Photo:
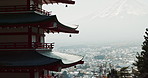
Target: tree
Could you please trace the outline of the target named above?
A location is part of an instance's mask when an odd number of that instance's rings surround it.
[[[111,69],[111,70],[108,75],[108,78],[119,78],[118,75],[118,71],[114,69]]]
[[[122,67],[120,70],[120,78],[126,78],[126,76],[130,76],[131,74],[131,72],[130,74],[128,68],[130,67]]]
[[[139,72],[139,76],[143,78],[147,75],[148,77],[147,73],[148,75],[148,30],[147,28],[144,36],[145,41],[143,42],[142,49],[141,53],[137,53],[137,57],[136,55],[137,60],[134,64],[137,68]]]

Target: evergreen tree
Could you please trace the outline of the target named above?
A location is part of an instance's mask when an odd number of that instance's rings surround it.
[[[146,76],[148,73],[148,30],[147,28],[144,36],[145,41],[143,42],[142,49],[141,53],[137,53],[137,57],[136,55],[137,61],[134,63],[135,67],[136,65],[139,72],[139,75],[142,77]]]
[[[114,69],[111,69],[111,70],[108,75],[108,78],[119,78],[118,75],[118,71]]]

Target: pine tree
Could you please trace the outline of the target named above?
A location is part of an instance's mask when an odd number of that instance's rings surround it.
[[[139,74],[142,78],[143,77],[148,74],[148,30],[147,28],[144,36],[145,41],[143,42],[142,49],[141,53],[137,53],[137,57],[136,55],[137,61],[134,63],[135,67],[136,65],[139,72]]]

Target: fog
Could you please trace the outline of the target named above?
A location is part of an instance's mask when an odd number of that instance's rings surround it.
[[[68,7],[64,7],[66,6],[66,4],[62,4],[44,5],[43,7],[45,10],[52,11],[52,15],[53,14],[57,15],[59,21],[63,24],[67,25],[71,27],[77,27],[74,25],[79,25],[78,30],[81,32],[78,34],[72,34],[71,33],[72,37],[69,37],[70,34],[68,33],[53,33],[55,34],[49,33],[51,34],[46,35],[46,42],[55,42],[57,46],[58,45],[63,45],[82,44],[98,44],[114,42],[122,43],[125,42],[141,42],[144,40],[143,37],[145,30],[148,24],[148,1],[146,0],[92,0],[76,0],[76,4],[74,5],[68,5]]]

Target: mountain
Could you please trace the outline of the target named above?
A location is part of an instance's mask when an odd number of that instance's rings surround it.
[[[143,39],[143,33],[148,24],[147,22],[148,18],[148,5],[145,5],[144,2],[143,2],[139,0],[111,0],[116,2],[112,2],[112,4],[109,4],[105,9],[101,10],[96,11],[87,16],[76,21],[80,25],[79,30],[80,28],[80,39],[87,42],[89,41],[92,42],[106,42],[115,41],[113,42],[119,41],[117,42],[124,41],[142,41]]]
[[[50,36],[49,40],[63,43],[63,40],[62,42],[61,37],[64,41],[65,39],[64,43],[80,44],[83,43],[87,44],[92,43],[106,43],[111,42],[132,41],[130,42],[137,41],[143,41],[143,34],[145,30],[146,27],[147,29],[148,21],[147,23],[148,17],[148,0],[92,0],[94,1],[88,0],[80,0],[79,2],[78,0],[75,6],[76,7],[71,6],[64,8],[65,9],[54,8],[53,12],[58,13],[60,13],[56,15],[62,18],[58,18],[62,23],[65,24],[73,25],[74,24],[79,25],[78,30],[80,30],[80,33],[77,35],[72,36],[72,38],[67,38],[68,36],[63,37],[63,34],[62,36],[54,37],[53,40]],[[51,10],[51,7],[47,7],[50,8]],[[63,17],[63,21],[61,19],[62,19]]]
[[[107,7],[102,10],[100,10],[94,13],[94,14],[93,18],[100,17],[110,17],[120,15],[126,14],[135,15],[141,15],[148,14],[148,5],[144,4],[146,2],[142,1],[144,2],[137,0],[117,0],[112,4],[108,5]]]

